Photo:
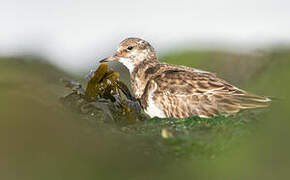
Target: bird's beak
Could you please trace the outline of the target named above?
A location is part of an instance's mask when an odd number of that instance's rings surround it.
[[[98,62],[103,63],[112,61],[116,61],[120,59],[121,58],[116,55],[114,55],[103,59],[100,61]]]

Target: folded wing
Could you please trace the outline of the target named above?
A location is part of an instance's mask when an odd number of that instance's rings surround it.
[[[222,115],[230,115],[239,112],[240,110],[264,107],[269,106],[270,99],[247,92],[236,87],[210,73],[189,68],[179,68],[175,66],[171,68],[164,68],[164,71],[152,77],[147,86],[143,98],[147,98],[150,93],[154,101],[163,109],[166,116],[180,118],[196,115],[203,117],[210,117],[221,114]],[[150,87],[155,87],[154,93]]]

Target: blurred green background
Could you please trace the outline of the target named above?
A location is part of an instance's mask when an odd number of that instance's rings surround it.
[[[163,56],[161,60],[168,63],[185,65],[217,73],[217,75],[242,88],[261,95],[271,96],[277,98],[268,109],[243,112],[234,117],[218,117],[210,119],[192,118],[176,120],[170,119],[154,119],[125,126],[107,123],[101,123],[86,115],[80,114],[63,109],[58,103],[58,98],[69,92],[64,88],[58,79],[65,77],[84,81],[82,76],[67,73],[50,64],[43,58],[27,56],[23,57],[0,57],[0,138],[1,142],[0,155],[0,179],[10,180],[15,179],[31,180],[35,179],[128,179],[178,179],[288,179],[290,168],[290,123],[289,119],[290,65],[290,50],[286,48],[279,48],[245,54],[216,51],[185,51],[173,52]],[[173,138],[163,139],[160,132],[165,128],[173,134]],[[123,72],[120,77],[128,77]]]

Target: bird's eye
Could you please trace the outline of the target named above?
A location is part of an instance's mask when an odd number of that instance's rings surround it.
[[[128,50],[132,50],[133,48],[133,46],[128,46],[127,48]]]

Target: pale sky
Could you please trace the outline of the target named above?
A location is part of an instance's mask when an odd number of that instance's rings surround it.
[[[96,58],[100,59],[113,53],[120,41],[127,37],[140,37],[150,42],[160,54],[176,48],[186,46],[198,48],[206,46],[210,47],[212,42],[218,42],[215,46],[226,47],[232,47],[251,49],[257,48],[266,44],[269,45],[281,42],[290,42],[290,1],[286,0],[190,0],[148,0],[144,1],[130,0],[7,0],[0,0],[0,56],[36,52],[46,56],[65,69],[77,69],[92,65]]]

